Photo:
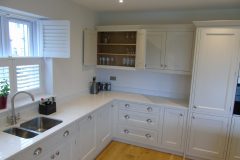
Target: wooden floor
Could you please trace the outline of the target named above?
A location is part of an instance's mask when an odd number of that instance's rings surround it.
[[[183,158],[182,157],[166,153],[156,151],[144,148],[131,145],[114,141],[113,140],[105,149],[96,159],[97,160],[183,160]]]

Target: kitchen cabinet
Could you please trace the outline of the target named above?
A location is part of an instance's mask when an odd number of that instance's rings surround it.
[[[233,117],[231,130],[231,134],[229,150],[229,157],[226,159],[231,160],[240,160],[240,117]]]
[[[237,78],[238,65],[239,43],[239,32],[237,29],[225,28],[216,28],[198,28],[197,31],[195,56],[194,65],[194,71],[192,83],[191,100],[190,104],[192,112],[199,112],[208,114],[221,115],[231,114],[234,100],[235,90]]]
[[[83,160],[87,160],[94,159],[95,154],[96,150],[96,119],[95,114],[90,114],[79,121],[77,125],[76,139],[75,144],[73,148],[73,155],[74,159]]]
[[[163,124],[161,141],[160,145],[164,148],[166,148],[170,150],[174,150],[176,151],[183,152],[184,142],[185,138],[186,120],[187,113],[185,110],[173,109],[167,109],[167,107],[164,111],[164,117]]]
[[[188,135],[188,143],[187,154],[194,157],[198,157],[207,159],[212,160],[221,160],[225,159],[226,154],[227,150],[228,134],[229,128],[228,130],[229,123],[230,121],[228,117],[221,117],[205,115],[205,114],[192,113],[189,120],[190,122],[190,131]]]
[[[169,71],[173,71],[181,73],[191,73],[192,61],[193,36],[194,37],[193,31],[177,31],[165,32],[149,31],[147,32],[146,51],[146,68],[149,69],[157,69]]]
[[[69,140],[65,142],[62,142],[58,143],[58,144],[55,149],[48,154],[37,160],[71,160],[71,147],[68,146],[71,146],[71,141]]]
[[[124,29],[126,30],[110,29],[102,27],[101,28],[96,30],[98,31],[86,30],[84,32],[84,61],[83,59],[85,65],[96,65],[100,68],[123,68],[127,69],[134,68],[144,68],[145,62],[145,30],[141,29]]]
[[[12,160],[46,160],[50,159],[63,160],[71,159],[71,150],[72,150],[71,146],[72,138],[74,138],[75,127],[75,123],[73,123],[61,129],[52,135],[49,136],[39,142],[28,148],[22,151],[9,159]]]
[[[109,144],[112,139],[112,108],[110,104],[108,104],[96,112],[96,126],[97,144],[97,153],[99,153]]]

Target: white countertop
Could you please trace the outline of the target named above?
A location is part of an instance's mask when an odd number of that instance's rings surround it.
[[[104,105],[114,100],[122,100],[150,104],[159,105],[168,107],[183,108],[188,109],[188,100],[179,100],[167,98],[151,96],[148,96],[137,94],[118,92],[103,92],[96,95],[86,95],[78,97],[73,100],[69,101],[57,106],[57,112],[46,117],[48,117],[62,120],[62,123],[42,133],[35,137],[30,139],[26,139],[22,138],[2,132],[0,132],[0,160],[6,159],[24,149],[39,141],[49,135],[55,132],[61,128],[77,120],[94,111]],[[37,112],[35,115],[31,115],[32,118],[40,115]]]

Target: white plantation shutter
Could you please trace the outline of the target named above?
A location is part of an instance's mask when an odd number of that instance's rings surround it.
[[[44,57],[59,58],[69,58],[70,56],[70,23],[69,21],[57,20],[45,20],[39,22],[40,38],[40,55],[41,53]]]
[[[16,73],[17,83],[17,91],[29,90],[34,89],[38,89],[40,86],[40,68],[39,64],[35,64],[37,65],[24,65],[16,66]]]

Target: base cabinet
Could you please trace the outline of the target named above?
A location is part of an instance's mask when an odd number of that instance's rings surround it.
[[[101,152],[110,142],[112,138],[111,126],[112,122],[112,116],[111,118],[112,109],[111,105],[106,105],[106,106],[99,110],[96,114],[96,123],[97,147],[97,154]]]
[[[161,146],[170,150],[174,150],[176,151],[183,152],[185,134],[186,124],[186,119],[187,113],[185,110],[169,109],[165,109],[164,112],[164,116],[161,141]]]
[[[92,114],[85,117],[85,118],[79,121],[77,128],[75,145],[73,153],[75,155],[73,156],[75,159],[82,160],[90,160],[94,159],[94,157],[96,149],[96,119],[95,114]]]
[[[64,143],[59,143],[55,150],[46,155],[39,159],[37,160],[70,160],[71,158],[71,147],[68,146],[71,146],[71,142],[70,140]]]
[[[221,160],[225,159],[227,148],[228,130],[229,118],[223,117],[209,116],[209,115],[193,113],[192,114],[190,118],[190,131],[188,137],[189,142],[188,143],[188,149],[187,151],[190,156],[203,158],[211,160]]]
[[[232,122],[231,135],[229,150],[229,154],[230,153],[228,158],[226,159],[229,160],[240,160],[240,117],[234,117]]]

